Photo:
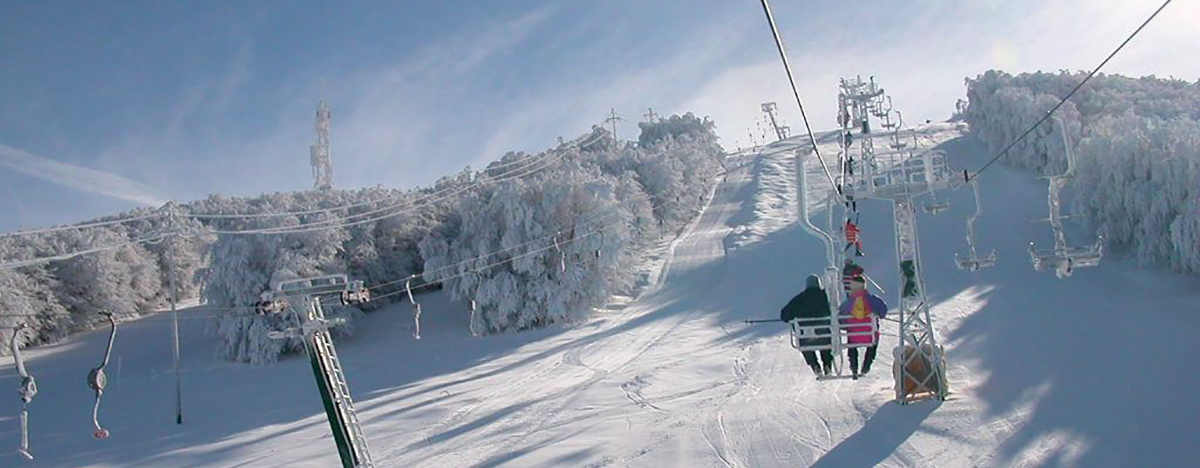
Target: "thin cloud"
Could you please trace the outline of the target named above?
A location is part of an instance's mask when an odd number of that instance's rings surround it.
[[[68,188],[115,198],[145,205],[157,206],[167,202],[164,198],[158,195],[156,190],[148,186],[110,173],[63,163],[2,144],[0,144],[0,165],[6,166],[16,171]]]

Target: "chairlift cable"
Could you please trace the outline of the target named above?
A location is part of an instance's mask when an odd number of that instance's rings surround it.
[[[204,214],[185,214],[180,216],[198,219],[238,219],[271,218],[316,214],[349,209],[397,200],[406,194],[397,194],[383,198],[334,207],[275,213],[224,214],[220,213]],[[566,146],[568,150],[572,147],[581,148],[596,141],[598,137],[585,141],[586,135],[548,151],[543,155],[537,155],[506,162],[495,162],[475,172],[482,174],[511,166],[525,165],[532,166],[537,164],[539,159],[549,159],[551,151],[556,154],[563,151],[562,147]],[[424,196],[436,196],[437,190]],[[438,191],[452,190],[452,188],[446,188]],[[522,169],[514,169],[514,173]],[[471,185],[478,185],[478,182]]]
[[[309,232],[335,228],[350,227],[379,221],[408,213],[410,209],[430,205],[446,200],[475,188],[481,184],[470,184],[463,187],[448,189],[448,193],[438,196],[434,194],[412,202],[406,206],[398,204],[365,212],[327,220],[317,221],[296,226],[281,226],[265,228],[241,230],[208,230],[207,233],[224,235],[277,234],[287,234]],[[484,183],[497,183],[528,176],[549,168],[551,164],[561,161],[565,155],[559,155],[529,166],[542,165],[531,170],[527,167],[510,172],[523,172],[519,174],[505,174],[496,178],[487,179]],[[351,218],[363,218],[367,218],[348,222]],[[401,210],[380,215],[378,214],[393,210]],[[436,197],[434,201],[427,201]]]
[[[761,0],[762,5],[783,63],[789,82],[800,111],[813,150],[819,161],[825,174],[834,188],[838,191],[839,197],[841,194],[839,188],[820,153],[816,140],[805,111],[803,105],[783,43],[771,11],[769,5],[768,0]]]
[[[151,219],[162,217],[163,213],[154,213],[150,214],[127,218],[112,220],[78,224],[73,225],[39,229],[19,231],[6,233],[0,233],[0,238],[15,237],[57,232],[72,230],[78,230],[126,223]]]
[[[372,213],[377,213],[391,209],[414,204],[423,198],[434,198],[445,192],[456,190],[461,187],[448,187],[430,192],[414,196],[412,200],[402,199],[406,193],[380,199],[328,208],[277,213],[233,214],[182,215],[180,216],[202,219],[232,219],[273,218],[316,214],[337,211],[389,202],[396,202],[390,206],[345,217],[363,216]],[[554,157],[548,152],[543,156],[533,156],[504,164],[506,168],[509,165],[525,164],[525,167],[513,169],[509,173],[516,173],[542,163]],[[473,182],[467,186],[477,186],[490,180]],[[493,178],[506,177],[510,174],[501,174]],[[482,170],[486,171],[496,169],[493,167]]]
[[[967,182],[977,177],[1007,153],[1041,124],[1047,120],[1078,91],[1139,33],[1173,0],[1167,0],[1152,14],[1078,84],[1064,97],[1039,119],[978,170]]]

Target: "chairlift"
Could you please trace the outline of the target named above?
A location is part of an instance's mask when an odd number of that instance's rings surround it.
[[[901,150],[908,146],[908,142],[902,140],[900,136],[900,129],[903,125],[902,115],[897,110],[899,124],[893,131],[892,141],[888,144],[892,149]],[[913,135],[915,140],[915,131]]]
[[[1096,243],[1086,247],[1069,247],[1066,241],[1060,211],[1060,191],[1074,177],[1075,161],[1064,122],[1055,116],[1054,121],[1060,127],[1067,163],[1067,168],[1064,174],[1046,177],[1049,181],[1048,198],[1049,218],[1055,241],[1053,249],[1037,250],[1033,242],[1030,242],[1029,250],[1033,267],[1038,272],[1051,268],[1059,279],[1064,279],[1072,275],[1076,268],[1097,266],[1103,256],[1103,235],[1098,236]]]
[[[282,298],[276,298],[272,291],[268,291],[261,294],[259,301],[255,303],[255,309],[257,314],[262,315],[266,315],[282,313],[287,308],[288,304],[287,300]]]
[[[110,434],[108,430],[103,428],[100,424],[98,418],[98,413],[104,389],[107,383],[107,378],[104,370],[110,360],[114,342],[117,324],[111,312],[101,311],[100,314],[106,316],[110,323],[111,327],[109,339],[104,357],[100,365],[90,371],[87,377],[87,385],[95,392],[95,401],[93,411],[93,418],[94,428],[93,437],[98,440],[102,440],[108,438]]]
[[[420,327],[421,305],[415,301],[415,299],[412,293],[411,283],[411,279],[405,281],[405,291],[409,300],[412,305],[413,309],[414,328],[413,335],[414,339],[420,340]]]
[[[475,297],[471,297],[468,301],[468,309],[470,314],[469,331],[472,336],[481,336],[482,334],[478,327],[478,322],[477,303]],[[476,294],[477,295],[483,279],[481,274],[477,271],[471,271],[470,273],[474,274],[477,280],[475,288]]]
[[[983,256],[978,256],[976,246],[974,232],[974,225],[976,220],[980,215],[982,211],[982,206],[978,182],[977,180],[971,180],[971,183],[975,198],[975,212],[967,221],[967,233],[966,237],[969,249],[969,253],[961,256],[955,252],[955,260],[958,268],[965,270],[975,272],[981,269],[994,266],[996,261],[996,254],[994,249],[990,254]],[[964,171],[964,179],[968,179],[966,171]]]
[[[340,300],[343,305],[352,305],[365,303],[370,301],[370,293],[361,280],[357,280],[352,282],[351,282],[348,288],[340,293]]]
[[[949,209],[950,205],[949,201],[940,201],[937,195],[937,190],[931,186],[930,191],[930,199],[922,204],[922,209],[927,213],[934,215],[938,215]]]
[[[25,323],[20,323],[13,331],[10,344],[13,357],[20,381],[18,392],[22,402],[20,417],[21,433],[21,440],[18,453],[28,460],[33,460],[33,456],[29,449],[28,426],[28,407],[37,393],[36,381],[32,375],[27,372],[17,339],[20,332],[29,326]]]
[[[554,246],[554,250],[559,253],[560,265],[560,273],[566,273],[565,254],[561,248],[559,242],[557,234],[553,239]]]
[[[853,348],[865,348],[878,345],[878,318],[866,323],[843,323],[846,317],[841,316],[835,311],[829,318],[798,318],[790,322],[790,342],[792,347],[801,352],[810,351],[818,352],[829,351],[835,356],[832,375],[817,375],[817,380],[821,381],[853,378],[853,375],[846,374],[843,364],[844,351]],[[870,336],[870,342],[856,343],[850,342],[850,338],[856,336]],[[857,328],[866,327],[865,331],[850,331],[851,327]],[[822,344],[806,344],[816,340]]]

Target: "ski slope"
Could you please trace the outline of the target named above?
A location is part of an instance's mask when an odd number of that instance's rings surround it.
[[[953,251],[965,249],[964,220],[974,209],[969,189],[943,196],[953,207],[938,217],[920,213],[922,251],[934,322],[947,349],[951,398],[900,406],[892,402],[891,350],[897,342],[895,324],[887,322],[873,373],[857,381],[816,382],[780,324],[745,325],[745,318],[777,318],[780,307],[802,288],[805,276],[824,268],[823,246],[799,227],[794,162],[790,149],[804,144],[791,141],[731,158],[728,165],[747,164],[717,185],[703,214],[683,234],[646,259],[644,286],[635,298],[618,298],[583,323],[537,331],[480,338],[468,336],[466,307],[438,293],[419,297],[423,305],[422,341],[411,339],[409,306],[402,304],[370,314],[357,323],[358,336],[338,346],[377,467],[625,466],[762,467],[1190,466],[1200,455],[1200,415],[1196,331],[1200,326],[1197,279],[1141,269],[1113,256],[1065,281],[1032,271],[1026,249],[1029,241],[1050,245],[1050,227],[1030,221],[1046,217],[1045,181],[996,165],[981,178],[986,214],[976,223],[980,253],[997,249],[998,266],[973,274],[954,268]],[[268,368],[229,363],[214,359],[215,338],[207,333],[202,306],[183,312],[184,426],[175,426],[169,322],[164,315],[121,325],[100,418],[113,435],[106,441],[91,440],[91,394],[84,376],[101,359],[106,330],[24,353],[41,389],[30,410],[33,462],[17,457],[19,399],[13,392],[0,399],[0,466],[181,467],[340,466],[307,360],[294,356]],[[890,292],[881,296],[894,305],[897,276],[890,208],[884,201],[861,202],[866,272]],[[944,148],[953,167],[978,167],[989,155],[952,125],[936,124],[920,128],[922,144]],[[0,367],[0,391],[18,386],[11,361]],[[813,191],[824,177],[815,161],[807,163]],[[822,155],[836,155],[835,142],[823,137]],[[1075,242],[1091,242],[1090,233],[1076,232]]]

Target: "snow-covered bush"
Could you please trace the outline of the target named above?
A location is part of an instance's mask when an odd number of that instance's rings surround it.
[[[1064,120],[1079,163],[1075,179],[1068,187],[1074,207],[1088,226],[1105,234],[1108,246],[1127,251],[1144,264],[1162,266],[1185,273],[1200,273],[1200,213],[1196,199],[1200,197],[1200,84],[1150,76],[1136,79],[1113,75],[1097,75],[1055,114]],[[967,81],[969,103],[964,116],[973,133],[997,152],[1041,117],[1085,76],[1081,73],[1034,73],[1015,76],[993,70]],[[1058,128],[1051,122],[1038,128],[1004,158],[1005,163],[1043,174],[1063,172],[1065,157]]]

